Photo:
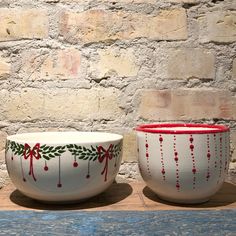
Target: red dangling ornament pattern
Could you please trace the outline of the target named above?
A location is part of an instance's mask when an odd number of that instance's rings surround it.
[[[213,135],[214,139],[214,145],[215,149],[214,147],[215,159],[215,163],[214,161],[215,164],[214,166],[216,170],[217,166],[217,162],[218,156],[217,143],[216,134]]]
[[[192,161],[192,165],[193,181],[193,189],[195,189],[196,185],[196,172],[197,172],[195,160],[194,149],[194,139],[192,133],[189,138],[190,146],[189,144],[190,152]]]
[[[176,167],[176,187],[179,192],[180,188],[179,175],[179,158],[176,146],[176,135],[174,135],[173,139],[173,143],[174,159]]]
[[[161,168],[162,166],[161,172],[163,180],[165,180],[166,176],[165,175],[165,168],[163,154],[163,142],[164,140],[161,134],[159,136],[159,141],[158,139],[159,143],[160,154]]]
[[[220,164],[219,169],[219,178],[217,182],[218,184],[220,180],[222,175],[222,135],[220,132],[220,140],[219,138],[220,143],[219,150],[220,148],[219,152],[220,150],[219,162],[219,166]]]
[[[206,153],[207,161],[207,171],[206,180],[208,181],[210,177],[210,161],[211,157],[210,148],[210,138],[208,133],[207,135],[207,143],[206,141],[207,145],[207,155]]]

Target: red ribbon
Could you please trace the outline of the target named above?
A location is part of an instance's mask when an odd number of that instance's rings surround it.
[[[97,147],[98,153],[98,159],[101,164],[104,160],[105,158],[105,165],[103,171],[101,172],[102,176],[105,172],[105,180],[103,181],[107,181],[108,165],[108,160],[111,160],[113,157],[112,153],[113,145],[114,144],[110,144],[109,148],[106,150],[101,146]]]
[[[25,144],[24,149],[24,154],[23,152],[24,158],[25,159],[31,158],[30,159],[30,166],[29,175],[33,175],[32,176],[34,180],[35,181],[36,181],[35,174],[34,176],[33,163],[33,158],[37,159],[37,160],[41,157],[39,153],[40,148],[40,144],[38,142],[31,150],[30,146],[27,144]]]

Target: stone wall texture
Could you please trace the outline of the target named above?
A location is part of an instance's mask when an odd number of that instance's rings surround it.
[[[231,129],[232,160],[230,168],[236,168],[236,0],[41,0],[37,1],[29,0],[0,0],[0,170],[0,187],[7,177],[4,159],[4,144],[7,135],[23,132],[52,130],[105,131],[117,132],[124,135],[124,148],[123,163],[120,174],[128,178],[136,175],[137,168],[130,165],[136,162],[136,137],[133,129],[137,124],[153,122],[198,122],[224,124],[229,125]]]

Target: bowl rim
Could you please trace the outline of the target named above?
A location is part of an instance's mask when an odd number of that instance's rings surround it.
[[[7,140],[9,141],[13,141],[17,143],[29,143],[27,144],[41,143],[53,145],[61,145],[74,144],[87,145],[91,144],[104,143],[115,142],[123,140],[123,135],[121,135],[116,133],[95,131],[44,131],[40,132],[33,132],[19,133],[12,135],[7,136]],[[79,140],[74,139],[72,142],[68,141],[65,138],[65,141],[56,141],[52,140],[48,141],[43,141],[42,138],[32,140],[30,139],[30,135],[48,135],[46,134],[53,135],[64,134],[68,135],[81,134],[90,134],[88,133],[95,134],[112,136],[109,139],[109,137],[104,139],[98,140],[92,140],[88,141],[82,140],[77,139]]]
[[[136,127],[135,130],[137,131],[149,133],[154,133],[173,134],[201,134],[218,133],[229,132],[230,128],[224,125],[201,124],[187,123],[160,123],[158,124],[142,124]],[[203,129],[193,130],[188,129],[184,130],[180,130],[168,129],[169,128],[175,128],[173,127],[177,127],[196,128],[201,128]],[[167,128],[166,130],[162,129],[160,128]]]

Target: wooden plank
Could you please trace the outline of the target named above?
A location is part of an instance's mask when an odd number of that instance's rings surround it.
[[[182,205],[166,202],[158,198],[156,194],[146,187],[144,182],[130,182],[128,183],[114,183],[108,190],[101,194],[84,202],[67,205],[63,204],[59,205],[46,204],[33,200],[23,195],[10,183],[7,186],[0,190],[0,210],[66,210],[74,210],[97,211],[128,211],[136,210],[140,211],[161,210],[206,210],[229,209],[236,209],[236,185],[229,183],[225,183],[221,189],[209,202],[196,205]]]

